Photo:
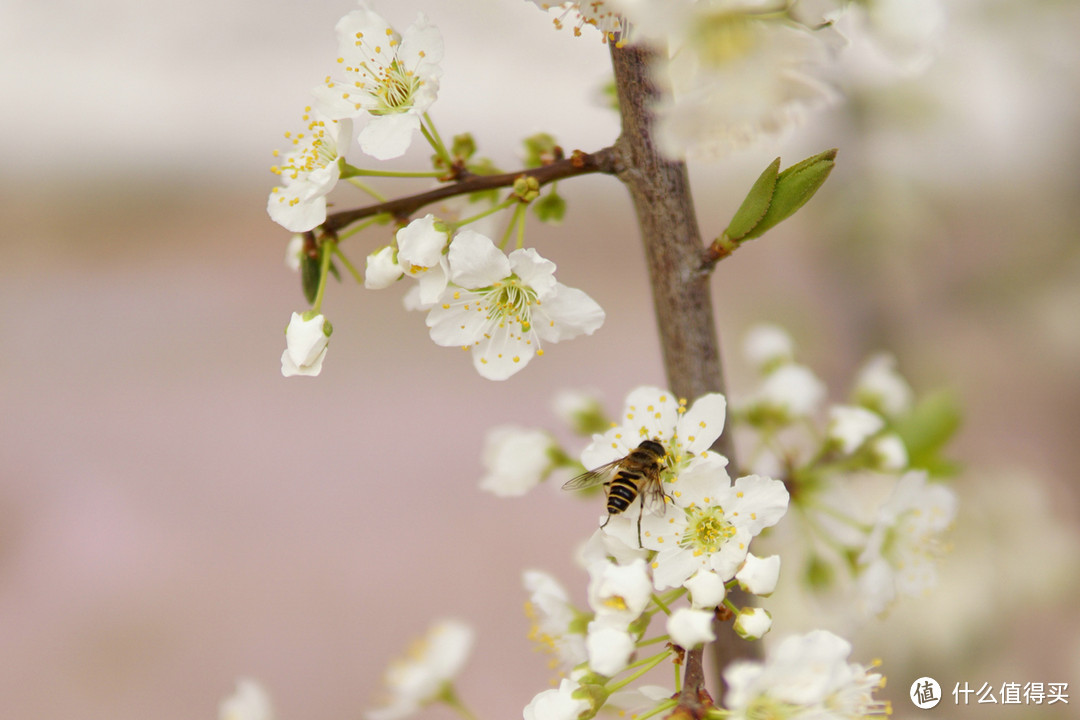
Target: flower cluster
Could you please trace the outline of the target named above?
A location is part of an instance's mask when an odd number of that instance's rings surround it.
[[[735,419],[741,433],[748,438],[752,470],[783,478],[801,511],[799,528],[809,536],[796,544],[807,549],[808,579],[825,589],[836,580],[836,567],[852,574],[860,608],[869,613],[882,613],[898,595],[920,595],[935,583],[934,562],[943,532],[951,525],[956,513],[956,495],[942,484],[931,482],[928,470],[942,467],[942,461],[922,447],[909,448],[901,433],[905,419],[918,411],[910,385],[896,370],[894,358],[885,354],[870,358],[858,372],[848,402],[825,406],[827,388],[809,368],[796,362],[794,345],[787,333],[776,326],[758,326],[746,336],[745,355],[761,376],[757,385],[735,409]],[[945,438],[915,438],[936,448]],[[912,466],[912,450],[918,451],[917,465]],[[930,426],[947,427],[948,423],[934,422]]]
[[[526,204],[540,198],[538,181],[523,177],[506,199],[471,218],[449,224],[429,213],[398,228],[392,242],[370,254],[362,276],[337,246],[342,230],[328,226],[319,237],[312,231],[327,222],[327,196],[342,177],[382,198],[357,179],[367,175],[404,175],[446,179],[456,172],[491,173],[488,166],[465,164],[476,148],[470,135],[457,136],[448,150],[427,114],[437,95],[443,46],[440,32],[422,15],[401,34],[363,0],[357,8],[337,22],[338,55],[336,67],[314,91],[315,104],[305,110],[306,131],[288,136],[294,147],[274,169],[283,182],[271,192],[267,208],[272,219],[296,234],[287,251],[287,263],[300,271],[312,309],[290,322],[282,369],[283,376],[320,374],[330,328],[319,311],[328,275],[340,276],[339,262],[370,290],[389,287],[405,276],[417,281],[405,298],[406,308],[425,311],[432,340],[438,345],[467,349],[480,376],[498,381],[511,377],[544,351],[542,345],[593,333],[604,321],[604,311],[586,293],[555,281],[555,265],[532,248],[522,248]],[[362,127],[356,137],[362,153],[381,161],[403,155],[418,130],[435,149],[434,170],[414,173],[358,169],[346,161],[355,125]],[[517,248],[506,254],[507,238],[498,246],[488,237],[464,226],[512,206],[518,230]],[[390,222],[389,213],[369,222]]]
[[[852,648],[848,642],[830,632],[818,630],[802,635],[787,637],[770,651],[764,662],[736,661],[724,670],[724,678],[728,689],[723,702],[730,712],[726,717],[739,720],[768,717],[784,718],[807,717],[834,718],[865,718],[892,714],[888,703],[874,700],[871,693],[884,686],[884,676],[856,663],[846,662]]]

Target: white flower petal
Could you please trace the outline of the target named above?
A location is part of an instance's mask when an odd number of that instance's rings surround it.
[[[697,610],[683,607],[676,610],[669,616],[666,626],[668,633],[675,644],[686,649],[692,649],[704,643],[714,641],[716,637],[712,627],[714,612],[710,610]]]
[[[709,393],[698,398],[688,410],[677,421],[676,432],[685,451],[692,455],[696,455],[710,448],[723,431],[725,423],[727,402],[723,394],[717,393]]]
[[[691,595],[692,605],[695,609],[701,609],[716,608],[725,599],[726,591],[724,581],[714,572],[704,569],[699,571],[683,583]]]
[[[480,483],[480,488],[499,497],[515,497],[523,495],[538,484],[546,475],[553,464],[549,454],[554,445],[549,433],[538,430],[528,430],[512,426],[495,427],[488,432],[482,457],[482,463],[487,471]]]
[[[762,597],[767,597],[774,591],[778,580],[781,562],[780,555],[775,555],[759,558],[749,552],[741,569],[736,573],[735,578],[743,590]]]
[[[412,221],[406,226],[397,231],[395,236],[399,253],[399,260],[402,264],[419,268],[428,268],[438,265],[443,256],[443,251],[449,239],[447,232],[436,229],[437,218],[429,213],[423,217]]]
[[[402,277],[402,270],[400,266],[394,259],[393,247],[388,245],[368,255],[366,265],[364,287],[370,289],[383,289],[393,284]]]
[[[517,249],[510,253],[508,257],[512,272],[518,276],[524,284],[535,290],[541,299],[546,299],[546,297],[556,286],[554,275],[556,268],[555,263],[540,256],[536,249]]]
[[[465,288],[474,289],[490,286],[512,274],[509,261],[503,252],[496,247],[492,240],[471,230],[462,230],[455,235],[451,243],[448,255],[451,281]]]
[[[771,615],[765,610],[761,608],[744,608],[737,617],[734,624],[734,629],[742,638],[750,640],[759,639],[771,629],[772,621]]]
[[[533,310],[533,327],[540,338],[548,342],[557,342],[573,338],[583,334],[590,335],[603,325],[605,318],[605,312],[594,300],[581,290],[556,283],[546,298],[539,302]]]
[[[594,621],[590,623],[586,641],[586,647],[590,668],[599,674],[610,677],[622,671],[628,665],[635,648],[635,642],[626,630],[597,623]]]
[[[269,696],[259,683],[250,679],[239,679],[236,691],[219,705],[219,720],[273,720],[274,714]]]
[[[358,135],[357,140],[363,152],[380,161],[399,157],[407,150],[413,135],[420,127],[420,117],[411,113],[397,113],[373,117]]]

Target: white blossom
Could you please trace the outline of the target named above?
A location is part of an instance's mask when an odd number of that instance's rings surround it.
[[[448,263],[444,251],[449,241],[449,228],[445,226],[432,214],[428,214],[423,217],[414,220],[395,234],[398,247],[398,261],[405,275],[418,280],[418,299],[421,307],[430,307],[437,301],[447,287],[448,281]]]
[[[369,289],[384,289],[394,284],[403,275],[403,271],[395,256],[394,246],[388,245],[368,255],[366,264],[364,286]]]
[[[635,641],[626,628],[611,625],[600,618],[589,623],[586,641],[586,648],[589,666],[592,670],[604,676],[611,677],[625,669],[629,663],[636,646]]]
[[[794,361],[794,343],[787,331],[777,325],[761,324],[751,328],[744,339],[743,350],[744,354],[751,365],[761,372],[767,372],[782,364]]]
[[[432,626],[424,637],[410,648],[409,655],[392,663],[386,673],[385,682],[390,692],[390,700],[382,707],[365,713],[366,720],[397,720],[413,714],[436,699],[446,685],[458,675],[472,648],[474,636],[471,628],[462,622],[454,620],[444,620]]]
[[[753,408],[765,409],[780,413],[788,418],[808,417],[815,413],[826,395],[826,388],[810,369],[802,365],[792,363],[783,365],[765,377],[758,389],[748,400],[748,405]]]
[[[870,447],[871,452],[875,459],[878,468],[885,471],[897,471],[905,469],[908,465],[909,460],[906,447],[900,436],[895,433],[886,433],[872,441]]]
[[[701,569],[682,584],[691,594],[692,607],[696,609],[717,608],[726,596],[726,588],[723,580],[713,571],[706,569]]]
[[[350,120],[327,120],[309,108],[303,119],[307,123],[305,132],[285,134],[294,147],[285,156],[280,166],[274,166],[271,170],[281,178],[283,185],[273,188],[268,198],[267,209],[272,220],[293,232],[308,231],[322,224],[326,218],[326,195],[333,189],[340,177],[342,163],[349,143],[352,125]]]
[[[512,426],[502,426],[491,429],[487,434],[481,460],[486,472],[480,483],[480,488],[499,497],[515,497],[523,495],[542,481],[551,469],[552,461],[549,453],[554,446],[551,436],[541,430],[529,430]]]
[[[274,714],[270,698],[260,684],[250,679],[239,679],[235,692],[220,703],[218,715],[220,720],[273,720]]]
[[[862,665],[846,662],[852,648],[849,643],[827,631],[817,630],[806,634],[786,638],[768,652],[764,662],[748,661],[734,661],[723,671],[727,689],[723,700],[732,720],[748,720],[761,717],[812,718],[839,720],[888,715],[888,704],[873,699],[872,692],[884,685],[881,674],[868,672]]]
[[[547,0],[530,0],[544,11],[555,11],[553,22],[556,28],[561,30],[568,25],[572,26],[574,35],[580,37],[583,26],[590,25],[596,28],[601,34],[604,43],[624,40],[627,30],[626,21],[617,11],[617,2],[601,0],[571,0],[563,2]]]
[[[904,414],[911,408],[913,392],[907,381],[896,371],[896,357],[886,353],[880,353],[870,358],[859,371],[855,379],[854,396],[858,403],[891,418]]]
[[[776,136],[799,124],[812,111],[838,100],[838,93],[822,79],[829,57],[828,47],[818,34],[782,21],[759,18],[722,4],[697,3],[677,35],[669,58],[656,74],[667,91],[657,108],[657,140],[662,151],[670,157],[684,157],[688,154],[718,157],[767,137]]]
[[[541,257],[534,249],[517,249],[507,257],[489,238],[464,229],[453,238],[448,255],[450,284],[429,312],[427,322],[433,342],[442,346],[458,346],[471,351],[474,366],[483,377],[494,380],[506,379],[524,368],[534,355],[542,354],[541,341],[555,342],[594,332],[604,321],[604,311],[585,292],[558,283],[554,277],[555,264]]]
[[[589,700],[573,697],[574,692],[580,688],[579,683],[568,678],[563,678],[560,683],[559,687],[543,691],[537,694],[523,710],[523,720],[576,720],[581,713],[590,708]]]
[[[761,639],[772,627],[772,616],[765,609],[753,607],[754,608],[743,608],[736,617],[733,628],[738,635],[747,640]]]
[[[741,588],[747,592],[763,597],[769,596],[775,589],[779,576],[781,561],[779,555],[774,555],[763,558],[756,557],[752,553],[748,553],[743,565],[735,576]]]
[[[879,415],[862,407],[841,405],[836,405],[829,408],[829,423],[827,429],[827,436],[839,444],[841,452],[846,455],[853,453],[871,437],[881,430],[885,424],[883,418]]]
[[[336,70],[327,76],[322,84],[313,90],[319,109],[330,118],[341,119],[364,117],[368,121],[358,135],[358,141],[364,153],[381,160],[398,157],[406,151],[415,132],[420,129],[422,116],[436,100],[443,48],[441,35],[422,13],[403,34],[397,33],[382,16],[370,9],[366,2],[360,1],[360,8],[344,16],[336,26],[339,54]]]
[[[590,579],[588,590],[589,603],[599,618],[612,621],[625,627],[638,618],[645,609],[650,601],[653,589],[646,562],[642,559],[636,559],[626,564],[621,565],[605,561],[594,562],[588,568]]]
[[[316,376],[320,374],[323,361],[327,350],[329,337],[332,330],[330,323],[320,313],[306,320],[301,314],[294,312],[286,331],[286,339],[287,347],[281,358],[282,374],[286,377],[298,375]]]
[[[714,612],[710,610],[698,610],[683,607],[675,610],[667,619],[666,628],[668,633],[675,644],[686,649],[692,649],[704,643],[714,641],[716,637],[712,627]]]
[[[879,510],[877,519],[858,561],[860,568],[858,585],[864,605],[869,612],[880,613],[900,594],[918,596],[937,583],[935,556],[940,552],[939,535],[951,525],[956,513],[956,495],[945,486],[928,483],[926,472],[912,471],[901,477],[889,498]]]
[[[566,669],[572,668],[586,661],[585,634],[579,629],[575,629],[575,623],[581,613],[572,605],[564,587],[552,576],[542,571],[530,570],[523,574],[524,585],[530,596],[525,609],[532,624],[528,638],[540,645],[543,650],[552,654],[556,663]]]

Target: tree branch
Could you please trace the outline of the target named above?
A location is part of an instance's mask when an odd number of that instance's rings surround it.
[[[591,154],[575,150],[569,158],[561,159],[540,167],[495,175],[475,175],[462,170],[453,182],[422,193],[397,198],[363,207],[330,214],[322,225],[323,231],[332,234],[359,220],[381,214],[390,214],[396,218],[404,220],[423,207],[447,198],[510,186],[519,178],[532,177],[542,186],[553,181],[585,174],[596,173],[616,174],[621,170],[614,147],[608,147]]]
[[[714,322],[709,272],[702,267],[704,248],[698,227],[685,163],[662,158],[654,143],[652,108],[660,96],[652,81],[649,67],[655,51],[643,47],[610,45],[623,131],[615,146],[619,178],[627,185],[636,211],[649,268],[655,310],[668,386],[675,395],[692,400],[710,392],[725,392],[718,337]],[[730,623],[715,622],[718,639],[712,645],[718,673],[735,657],[759,657],[758,644],[744,641],[732,631]],[[684,697],[688,700],[706,692],[699,650],[697,657],[688,655]],[[712,448],[736,464],[731,430],[722,434]],[[718,677],[717,688],[722,687],[722,677]],[[691,662],[697,663],[693,674]]]

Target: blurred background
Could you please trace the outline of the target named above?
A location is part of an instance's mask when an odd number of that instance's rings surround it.
[[[264,214],[273,158],[335,56],[333,26],[354,4],[289,0],[0,3],[0,302],[0,715],[11,718],[212,718],[241,675],[260,679],[282,718],[353,718],[379,701],[383,667],[435,619],[455,616],[478,626],[477,646],[459,688],[481,718],[513,718],[552,675],[526,638],[521,570],[549,569],[583,599],[585,578],[570,556],[595,525],[599,502],[574,502],[549,484],[518,500],[500,500],[477,491],[484,434],[500,422],[558,429],[550,404],[554,388],[592,388],[616,411],[632,386],[664,383],[638,239],[625,190],[612,178],[586,177],[560,185],[571,205],[563,227],[531,226],[528,243],[559,264],[559,280],[589,292],[609,313],[597,335],[556,346],[505,384],[481,380],[464,354],[432,345],[420,315],[404,312],[398,288],[374,293],[345,283],[331,287],[323,309],[336,328],[321,377],[283,379],[278,368],[289,314],[305,307],[297,277],[282,264],[288,235]],[[748,326],[767,320],[785,325],[838,400],[866,355],[888,348],[918,392],[948,387],[961,399],[966,421],[951,454],[966,467],[956,484],[962,506],[938,593],[906,604],[856,638],[856,660],[883,659],[896,717],[913,716],[905,690],[921,674],[952,683],[1068,682],[1074,706],[1080,686],[1077,469],[1080,465],[1080,142],[1079,6],[1064,0],[958,0],[950,4],[935,63],[919,77],[880,82],[853,71],[839,78],[850,98],[790,136],[691,170],[704,235],[720,232],[752,180],[778,154],[786,165],[830,146],[841,149],[837,171],[804,213],[717,267],[713,290],[733,397],[747,384],[737,345]],[[556,32],[532,4],[513,0],[398,0],[380,8],[400,30],[424,10],[443,31],[446,49],[440,99],[431,112],[444,136],[471,130],[484,153],[508,169],[519,163],[519,139],[540,130],[553,133],[567,149],[595,150],[615,140],[618,120],[597,99],[608,78],[607,49],[594,33]],[[955,708],[948,697],[937,712],[955,717],[1070,717],[1067,708]],[[390,238],[381,228],[344,242],[355,262]],[[424,164],[426,153],[416,142],[401,168]],[[415,192],[425,185],[404,181],[383,191]],[[333,196],[342,208],[360,201],[346,193]]]

